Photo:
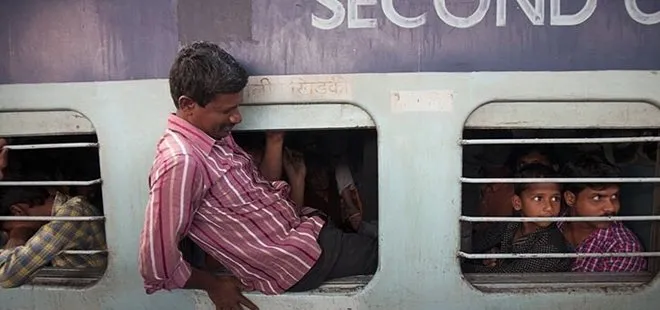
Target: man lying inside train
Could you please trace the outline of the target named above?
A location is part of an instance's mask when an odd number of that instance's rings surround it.
[[[102,221],[81,222],[57,221],[3,221],[0,236],[3,248],[0,254],[0,286],[7,288],[19,286],[26,282],[36,271],[45,266],[68,268],[101,268],[106,265],[107,259],[105,254],[80,255],[72,255],[61,252],[68,250],[106,250],[106,245]],[[84,216],[98,216],[102,215],[95,206],[88,202],[87,197],[69,195],[69,188],[23,187],[11,187],[4,191],[0,201],[0,216],[59,216],[63,217]],[[8,150],[4,147],[6,143],[5,139],[0,140],[0,177],[9,179],[50,180],[50,176],[37,172],[27,172],[23,175],[10,174],[6,172],[9,163]]]
[[[643,246],[635,234],[621,222],[603,221],[601,222],[559,222],[558,225],[568,243],[570,249],[578,253],[612,253],[643,252]],[[563,213],[568,216],[593,217],[617,215],[621,207],[620,198],[620,186],[616,183],[569,183],[565,185],[564,198],[567,208]],[[574,260],[571,270],[582,272],[633,272],[647,270],[647,260],[643,257],[582,257]],[[600,156],[584,154],[567,163],[562,171],[563,177],[576,178],[616,178],[621,176],[618,168]]]
[[[102,221],[3,221],[2,228],[6,241],[0,254],[0,286],[7,288],[19,286],[23,284],[37,271],[42,267],[47,266],[66,268],[104,268],[108,259],[104,253],[85,255],[61,253],[68,250],[105,250],[106,246],[103,225]],[[5,192],[0,202],[0,216],[53,216],[64,217],[87,216],[98,216],[103,215],[82,196],[70,196],[62,192],[42,187],[26,187],[22,188],[11,188]]]
[[[546,222],[501,222],[491,226],[473,237],[473,253],[514,253],[518,254],[531,253],[567,253],[567,248],[563,236],[553,221]],[[514,188],[514,194],[512,198],[512,204],[516,213],[523,217],[555,217],[559,215],[561,207],[561,185],[557,183],[515,183]],[[463,264],[463,272],[495,273],[552,272],[570,271],[571,260],[567,258],[506,258],[504,259],[470,260]],[[552,178],[558,175],[551,167],[538,163],[533,163],[522,167],[515,175],[516,178]]]
[[[204,289],[217,307],[238,308],[242,305],[257,308],[243,297],[238,288],[257,290],[267,294],[279,294],[287,291],[313,289],[329,278],[375,273],[378,255],[376,239],[357,234],[347,234],[328,223],[322,214],[295,204],[290,197],[291,186],[285,182],[267,180],[248,154],[237,145],[231,134],[232,127],[242,121],[239,107],[248,76],[244,68],[230,55],[215,44],[207,42],[196,42],[184,47],[178,54],[170,71],[170,90],[177,112],[168,117],[166,131],[158,143],[156,157],[150,173],[150,195],[145,213],[145,224],[140,238],[139,267],[149,294],[162,289],[169,290],[183,288]],[[207,253],[227,267],[236,278],[220,277],[192,267],[184,260],[177,243],[188,236]]]

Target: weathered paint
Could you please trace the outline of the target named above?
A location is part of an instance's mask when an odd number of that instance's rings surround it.
[[[547,105],[547,101],[577,102],[591,100],[647,102],[660,108],[660,76],[646,71],[611,71],[607,72],[514,72],[371,74],[340,75],[352,88],[351,103],[363,109],[373,120],[378,132],[379,268],[372,281],[358,293],[300,293],[269,297],[257,294],[248,295],[263,309],[535,309],[571,310],[594,309],[656,309],[660,299],[660,283],[657,279],[638,289],[613,288],[609,289],[569,288],[563,286],[557,290],[528,290],[494,294],[478,291],[463,279],[456,259],[460,239],[458,218],[461,214],[461,195],[462,151],[460,141],[465,121],[474,110],[486,103],[496,101],[532,102],[543,93],[539,106]],[[0,309],[214,309],[204,293],[179,290],[145,295],[137,268],[138,235],[142,227],[147,196],[147,175],[153,159],[154,147],[164,128],[166,116],[172,109],[165,80],[131,81],[0,86],[0,110],[40,110],[65,109],[79,111],[91,121],[98,135],[110,261],[106,274],[98,284],[83,290],[30,287],[0,291]],[[404,91],[422,94],[438,89],[451,90],[453,103],[451,113],[438,108],[434,111],[391,111],[391,93]],[[595,125],[598,120],[587,115],[568,113],[556,121],[576,119]],[[320,104],[297,99],[288,104],[313,107]],[[296,120],[291,119],[288,127],[297,128]],[[430,136],[436,143],[428,144]]]
[[[519,0],[296,0],[282,1],[260,0],[113,0],[6,0],[0,2],[0,83],[38,83],[165,78],[179,44],[201,39],[218,42],[247,65],[252,73],[265,75],[404,72],[545,71],[660,69],[660,1],[650,0]],[[320,20],[332,20],[329,26],[319,26]]]

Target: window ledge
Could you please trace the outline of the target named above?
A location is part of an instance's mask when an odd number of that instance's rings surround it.
[[[463,274],[464,278],[472,285],[479,290],[486,292],[510,292],[511,290],[524,291],[532,290],[536,291],[543,290],[584,289],[614,289],[629,290],[639,288],[650,282],[655,276],[651,273],[647,272],[625,273],[589,273],[568,272],[564,273],[526,273],[504,274],[483,274],[469,273]]]

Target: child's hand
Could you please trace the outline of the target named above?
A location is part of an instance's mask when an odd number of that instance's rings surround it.
[[[498,262],[497,261],[496,259],[485,259],[484,261],[483,259],[483,264],[488,267],[496,267]]]
[[[483,262],[484,265],[490,267],[495,267],[499,264],[498,263],[497,259],[491,258],[493,259],[484,259]],[[488,252],[492,254],[499,253],[499,247],[498,249],[497,247],[492,249]]]
[[[283,157],[283,167],[288,177],[290,182],[304,182],[306,175],[306,167],[303,154],[299,152],[293,151],[285,147]]]

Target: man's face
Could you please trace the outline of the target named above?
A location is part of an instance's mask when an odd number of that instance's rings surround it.
[[[52,216],[53,199],[49,197],[44,204],[31,206],[25,203],[17,203],[11,206],[10,209],[12,216]],[[39,221],[4,221],[0,226],[2,230],[7,232],[17,228],[29,228],[36,231],[47,222]]]
[[[200,129],[213,138],[218,140],[223,138],[229,134],[234,126],[243,120],[238,108],[243,96],[239,93],[235,94],[218,94],[213,100],[203,107],[199,105],[191,100],[179,100],[180,110],[188,121],[196,127]]]
[[[555,217],[559,214],[561,206],[561,189],[559,184],[553,183],[540,183],[536,184],[531,184],[523,191],[518,195],[514,195],[513,200],[513,205],[515,209],[521,212],[524,217]],[[553,223],[551,222],[535,222],[534,224],[539,227],[547,227]]]
[[[619,193],[620,189],[618,185],[608,185],[601,188],[590,188],[588,187],[581,191],[577,196],[570,192],[565,193],[566,202],[573,210],[573,214],[577,216],[589,217],[594,216],[614,216],[618,214],[620,207]],[[587,222],[595,228],[606,228],[610,226],[612,222]]]

